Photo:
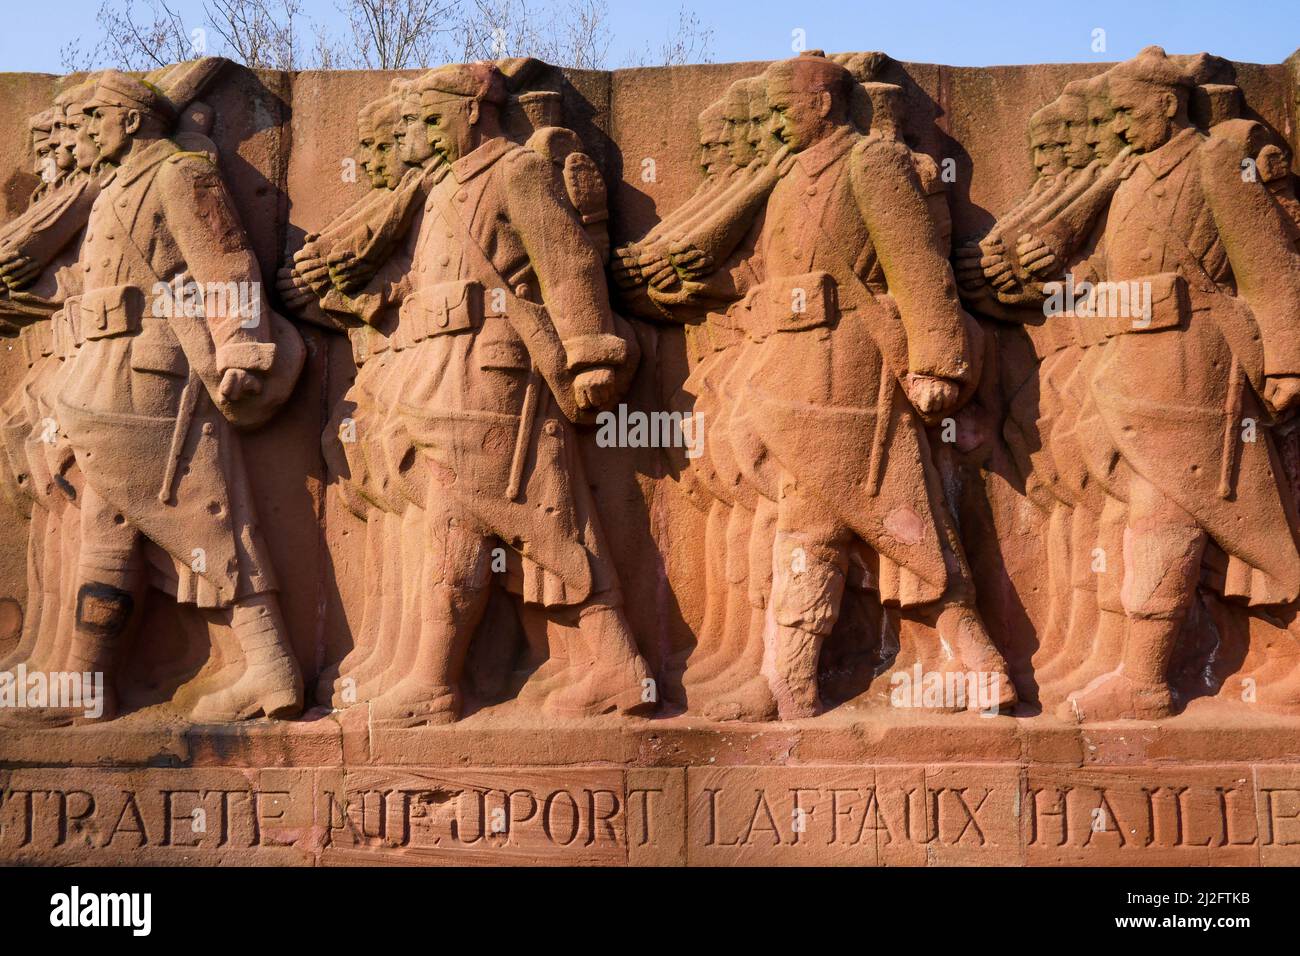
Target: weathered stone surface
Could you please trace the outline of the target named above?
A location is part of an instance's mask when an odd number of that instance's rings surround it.
[[[15,863],[735,865],[1290,865],[1300,859],[1300,553],[1297,549],[1300,221],[1293,169],[1295,63],[1261,66],[1148,49],[1128,63],[963,69],[897,62],[882,54],[805,55],[781,62],[581,73],[520,59],[403,73],[250,71],[210,58],[149,73],[3,77],[8,110],[0,118],[0,487],[0,861]]]

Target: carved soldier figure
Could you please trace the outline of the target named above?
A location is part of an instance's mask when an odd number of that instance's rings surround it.
[[[1082,421],[1092,439],[1085,448],[1089,470],[1107,492],[1127,505],[1121,598],[1128,624],[1121,665],[1072,694],[1069,708],[1082,720],[1167,716],[1174,706],[1167,674],[1175,642],[1201,583],[1250,607],[1292,601],[1300,590],[1300,559],[1293,535],[1296,511],[1279,482],[1282,473],[1267,422],[1291,412],[1300,396],[1300,342],[1295,333],[1295,303],[1300,300],[1300,264],[1281,210],[1264,184],[1242,175],[1243,151],[1232,120],[1201,134],[1189,121],[1190,80],[1156,47],[1112,69],[1107,76],[1113,128],[1138,157],[1110,203],[1104,234],[1093,262],[1102,280],[1148,289],[1150,307],[1139,315],[1078,319],[1080,327],[1093,322],[1096,359]],[[1260,704],[1294,708],[1300,699],[1294,682],[1260,687]]]
[[[570,665],[570,686],[546,699],[545,709],[570,716],[653,708],[647,670],[620,609],[621,596],[579,460],[573,424],[614,398],[630,373],[628,341],[616,332],[600,261],[552,161],[504,137],[499,116],[505,97],[502,74],[489,63],[432,70],[413,83],[403,137],[440,160],[423,214],[411,274],[383,289],[382,300],[400,308],[397,335],[404,337],[411,355],[399,405],[405,432],[421,451],[404,480],[422,488],[428,543],[418,651],[407,675],[370,704],[375,718],[406,723],[447,722],[459,717],[464,654],[483,614],[494,570],[504,570],[505,587],[550,621]]]
[[[398,655],[418,631],[423,506],[402,493],[394,481],[401,459],[383,440],[398,424],[396,403],[404,384],[403,367],[410,357],[404,342],[391,338],[396,322],[395,310],[386,311],[379,289],[409,271],[425,192],[425,168],[433,161],[401,155],[398,134],[406,85],[404,81],[387,96],[365,106],[358,117],[361,163],[373,190],[306,242],[280,274],[277,287],[285,304],[299,316],[330,329],[348,332],[358,375],[336,407],[322,437],[322,448],[331,471],[338,476],[342,503],[367,523],[365,571],[370,586],[353,648],[344,659],[327,666],[319,677],[316,699],[341,704],[365,702],[385,686],[387,673],[404,673],[411,661]]]
[[[1088,479],[1077,444],[1078,409],[1087,399],[1087,376],[1080,366],[1086,354],[1060,324],[1043,320],[1046,279],[1064,279],[1080,246],[1089,254],[1100,233],[1096,222],[1126,169],[1123,143],[1101,135],[1090,118],[1103,116],[1107,108],[1103,79],[1069,83],[1060,98],[1033,114],[1029,124],[1033,162],[1039,175],[1024,198],[999,219],[983,242],[960,249],[956,257],[959,283],[974,308],[996,319],[1025,325],[1040,365],[1009,397],[1003,433],[1027,495],[1048,513],[1046,532],[1048,610],[1034,676],[1043,687],[1081,663],[1074,650],[1093,641],[1114,651],[1118,593],[1101,598],[1109,606],[1098,621],[1098,586],[1114,581],[1091,566],[1101,527],[1104,495]],[[1111,508],[1105,525],[1107,545],[1120,527]]]
[[[75,331],[79,343],[57,404],[59,424],[68,437],[84,482],[75,492],[80,502],[81,536],[70,668],[106,674],[106,719],[116,712],[111,692],[115,654],[147,586],[159,588],[230,626],[244,657],[241,675],[199,700],[193,714],[200,721],[293,715],[302,707],[301,677],[287,644],[271,571],[255,515],[235,425],[260,425],[288,395],[303,361],[302,341],[267,306],[258,268],[211,155],[185,151],[167,136],[177,120],[177,107],[157,87],[113,70],[101,75],[85,108],[89,135],[111,172],[92,210],[80,258],[83,288]],[[170,292],[187,282],[198,283],[205,314],[196,317]],[[252,304],[243,308],[231,288],[243,290]],[[51,710],[46,719],[64,723],[70,715]]]
[[[859,135],[847,117],[852,77],[844,68],[820,56],[808,55],[774,65],[768,72],[767,94],[775,133],[797,158],[771,194],[757,254],[764,280],[747,295],[746,334],[762,343],[731,430],[747,461],[771,460],[780,466],[766,673],[782,718],[808,716],[818,711],[817,663],[822,642],[836,621],[855,540],[870,546],[865,558],[883,600],[931,622],[951,655],[946,666],[992,673],[1000,685],[999,706],[1010,706],[1017,699],[1005,666],[975,610],[973,589],[919,417],[936,417],[954,408],[976,374],[946,250],[908,150],[889,138]]]
[[[76,308],[81,285],[76,264],[90,210],[100,184],[91,171],[98,154],[85,134],[83,108],[94,86],[85,82],[62,92],[40,121],[50,128],[44,151],[44,187],[35,192],[31,208],[0,233],[0,273],[7,294],[0,301],[0,315],[21,326],[20,341],[28,371],[3,406],[4,457],[13,479],[7,486],[22,511],[31,513],[28,534],[28,597],[21,640],[0,668],[7,671],[21,662],[34,671],[62,670],[71,636],[72,603],[68,594],[72,575],[64,570],[76,562],[79,521],[68,478],[75,468],[70,449],[60,432],[54,406],[73,346],[67,319],[67,310]]]

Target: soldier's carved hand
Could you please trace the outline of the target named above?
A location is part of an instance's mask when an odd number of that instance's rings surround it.
[[[1300,376],[1286,375],[1266,376],[1263,397],[1270,410],[1276,415],[1280,416],[1294,409],[1300,399]]]
[[[598,409],[611,401],[615,394],[615,378],[613,370],[605,367],[597,367],[584,370],[576,375],[574,381],[575,398],[579,408],[588,411]]]
[[[639,261],[639,251],[635,245],[626,245],[615,250],[611,262],[611,273],[616,284],[622,289],[631,289],[643,283],[644,279]]]
[[[296,272],[318,297],[322,297],[329,292],[331,285],[329,267],[323,260],[315,259],[309,259],[296,264]]]
[[[345,250],[328,256],[327,262],[331,280],[340,292],[347,294],[365,285],[373,274],[373,267],[365,258],[356,256],[352,251]]]
[[[674,285],[678,280],[678,276],[665,250],[658,250],[642,258],[642,273],[645,277],[648,285],[661,289],[665,289]]]
[[[959,394],[959,388],[955,382],[941,377],[912,373],[907,376],[907,392],[910,401],[921,415],[927,417],[938,415],[955,407]]]
[[[979,245],[985,254],[979,262],[986,281],[996,290],[1002,292],[1010,291],[1016,284],[1014,272],[1006,257],[1006,252],[1001,239],[997,238],[992,240],[987,239]]]
[[[976,292],[986,284],[982,266],[983,252],[977,243],[972,241],[965,243],[958,247],[953,257],[955,277],[960,288],[968,292]]]
[[[8,288],[16,290],[27,286],[38,277],[41,270],[41,266],[14,250],[7,250],[0,259],[0,278]]]
[[[290,311],[297,312],[312,303],[315,299],[315,294],[293,267],[286,266],[281,268],[277,273],[276,282],[276,290],[281,300]]]
[[[1032,273],[1039,275],[1045,275],[1056,267],[1058,260],[1056,254],[1042,239],[1031,234],[1027,233],[1019,237],[1017,248],[1017,256],[1023,268]]]
[[[239,368],[230,368],[224,373],[219,389],[219,395],[225,401],[234,403],[246,396],[259,394],[262,390],[262,384],[256,374]]]
[[[679,275],[694,277],[706,274],[713,270],[713,260],[708,254],[685,241],[679,240],[670,244],[668,252],[669,261]]]

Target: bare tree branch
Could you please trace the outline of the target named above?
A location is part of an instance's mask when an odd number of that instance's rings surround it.
[[[217,32],[224,40],[232,57],[250,67],[257,68],[292,70],[298,67],[300,59],[296,29],[302,10],[300,0],[212,0],[205,4],[205,12]]]
[[[656,50],[648,41],[642,51],[630,55],[625,62],[625,66],[668,66],[712,62],[713,28],[704,25],[698,15],[684,5],[679,8],[677,28],[671,31]]]
[[[446,40],[451,33],[459,13],[460,0],[349,0],[339,6],[347,18],[354,45],[352,58],[356,66],[373,69],[406,69],[426,67],[445,58]]]
[[[98,16],[105,34],[98,55],[110,65],[125,70],[148,70],[192,58],[196,53],[190,34],[180,14],[169,7],[166,0],[151,0],[138,4],[147,10],[138,12],[136,0],[103,0]]]

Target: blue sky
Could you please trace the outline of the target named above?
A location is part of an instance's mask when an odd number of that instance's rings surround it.
[[[1185,0],[1181,2],[1120,0],[1041,0],[1037,2],[970,0],[863,0],[840,2],[765,0],[741,3],[724,0],[698,0],[688,4],[714,32],[713,59],[718,62],[776,58],[790,54],[792,30],[805,30],[808,45],[833,51],[882,50],[899,59],[970,66],[1032,62],[1069,62],[1124,59],[1153,41],[1164,45],[1169,52],[1191,53],[1206,50],[1238,61],[1278,63],[1300,46],[1300,4],[1295,0]],[[59,72],[61,46],[74,36],[94,40],[100,0],[6,0],[0,40],[0,70]],[[648,41],[657,46],[676,23],[680,0],[609,0],[614,39],[608,59],[616,67]],[[309,14],[336,28],[342,21],[332,0],[305,0]],[[203,0],[175,0],[173,5],[200,26],[203,20]],[[1093,52],[1093,30],[1105,30],[1106,51]]]

